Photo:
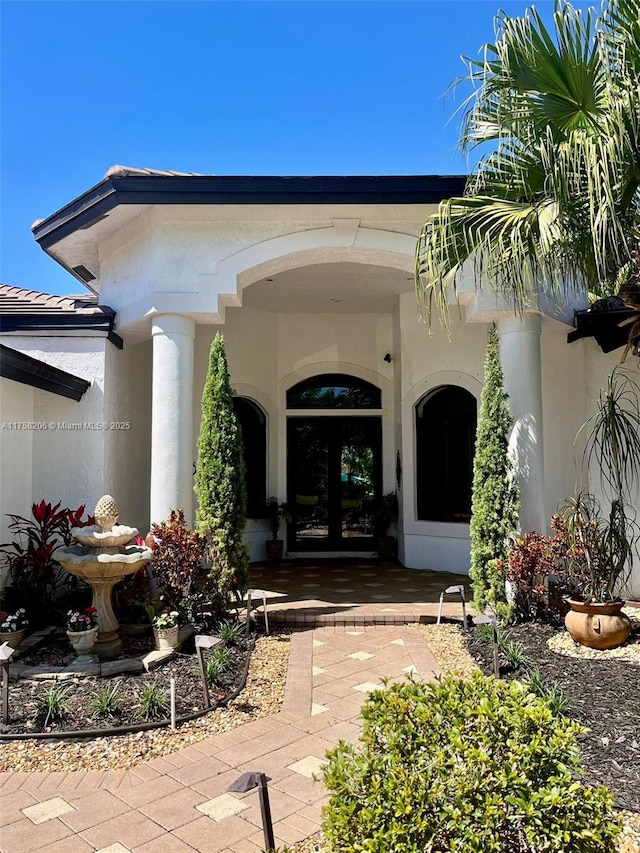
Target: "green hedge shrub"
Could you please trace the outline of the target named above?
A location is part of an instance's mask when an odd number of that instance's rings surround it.
[[[554,716],[547,702],[516,681],[505,682],[476,673],[469,681],[448,677],[435,684],[405,682],[373,693],[363,709],[364,726],[359,748],[341,742],[328,756],[325,782],[332,796],[324,811],[323,829],[334,853],[439,853],[446,851],[461,853],[593,853],[614,848],[620,826],[611,816],[613,798],[606,788],[592,789],[575,780],[579,758],[576,739],[585,729],[571,720]]]

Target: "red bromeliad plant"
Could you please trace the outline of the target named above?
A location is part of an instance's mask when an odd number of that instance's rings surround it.
[[[194,530],[188,527],[182,509],[172,510],[168,519],[160,524],[154,524],[151,533],[151,547],[154,552],[152,569],[160,587],[162,604],[170,610],[180,608],[184,599],[191,595],[194,579],[201,570],[204,547],[204,539]]]
[[[84,504],[74,510],[61,506],[61,501],[54,505],[43,500],[32,505],[32,519],[15,514],[8,514],[12,522],[7,526],[17,535],[14,541],[0,546],[0,559],[7,568],[14,594],[35,610],[51,608],[64,584],[71,578],[62,568],[55,558],[55,552],[58,547],[72,544],[71,529],[95,523],[92,517],[83,518],[85,510]]]
[[[514,585],[514,607],[513,618],[520,620],[526,620],[543,615],[547,608],[547,592],[545,581],[548,577],[564,574],[568,549],[564,524],[560,516],[554,516],[551,521],[551,526],[554,531],[552,537],[535,532],[527,533],[514,541],[506,561],[500,561],[500,567],[507,579]]]

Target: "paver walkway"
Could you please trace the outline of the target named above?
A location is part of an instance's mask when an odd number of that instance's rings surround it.
[[[244,795],[228,794],[228,787],[240,774],[249,770],[267,772],[277,846],[294,843],[314,833],[320,825],[320,810],[327,797],[321,781],[314,781],[327,751],[341,739],[355,742],[359,733],[359,710],[367,695],[386,676],[398,681],[411,672],[426,680],[440,673],[436,662],[417,630],[402,626],[332,626],[293,634],[284,704],[280,713],[239,727],[125,771],[114,771],[0,774],[0,852],[5,853],[205,853],[256,853],[264,848],[260,814],[256,791]]]
[[[268,592],[269,619],[272,623],[295,626],[328,625],[409,624],[419,622],[434,622],[438,611],[440,594],[449,586],[464,584],[467,598],[471,595],[468,577],[442,572],[407,569],[397,564],[371,560],[333,562],[325,560],[297,560],[278,563],[252,564],[251,569],[251,585]],[[444,597],[443,615],[450,618],[461,619],[461,602],[458,595]],[[467,603],[468,612],[473,612],[472,603]]]

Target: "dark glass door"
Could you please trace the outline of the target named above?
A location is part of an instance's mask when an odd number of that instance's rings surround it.
[[[381,495],[381,419],[377,417],[321,417],[307,418],[289,417],[288,422],[288,499],[292,520],[289,529],[288,550],[365,550],[373,548],[373,516]]]

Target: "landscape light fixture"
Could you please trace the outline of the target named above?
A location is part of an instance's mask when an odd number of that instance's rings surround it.
[[[248,772],[243,774],[228,788],[228,792],[233,793],[245,793],[257,787],[258,791],[263,828],[265,845],[265,851],[275,853],[275,840],[267,784],[271,779],[261,772]]]
[[[5,642],[0,647],[0,664],[2,667],[2,704],[3,708],[2,717],[2,721],[4,725],[9,725],[9,671],[10,659],[13,654],[15,649]]]
[[[438,614],[436,624],[440,625],[441,621],[442,611],[444,596],[447,595],[459,595],[462,603],[462,614],[463,630],[466,632],[467,625],[465,593],[463,585],[453,585],[448,587],[440,594]]]
[[[500,678],[499,650],[498,643],[497,623],[495,615],[490,616],[484,615],[473,617],[473,622],[475,625],[490,624],[492,625],[493,643],[493,652],[494,674],[496,678]]]
[[[195,647],[198,659],[200,669],[205,709],[210,709],[210,700],[206,669],[204,661],[204,649],[210,649],[216,646],[222,642],[220,638],[207,635],[196,635],[195,640]]]

